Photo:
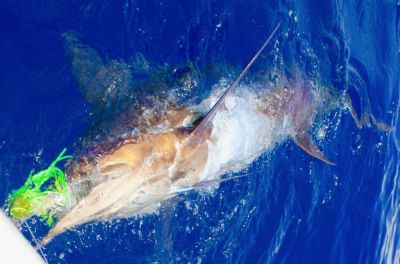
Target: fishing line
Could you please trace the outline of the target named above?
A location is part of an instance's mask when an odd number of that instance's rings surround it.
[[[36,245],[36,247],[43,258],[46,264],[48,264],[47,258],[46,257],[44,253],[41,248],[40,246],[39,248],[39,243],[31,229],[28,223],[24,220],[23,221],[23,222],[26,226],[28,230]]]

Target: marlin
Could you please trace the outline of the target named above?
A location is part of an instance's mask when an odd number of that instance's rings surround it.
[[[48,205],[57,208],[58,221],[43,240],[41,246],[47,244],[56,236],[77,226],[90,222],[137,216],[156,212],[162,204],[181,193],[196,189],[210,183],[218,183],[232,178],[221,178],[228,173],[239,171],[245,168],[261,155],[272,150],[277,145],[291,139],[302,149],[315,158],[331,166],[336,165],[326,157],[310,136],[310,129],[319,117],[335,109],[341,104],[347,107],[359,126],[363,125],[356,114],[347,95],[340,97],[340,92],[330,87],[317,86],[313,87],[302,74],[295,70],[290,74],[279,73],[276,82],[260,82],[252,85],[240,84],[243,78],[274,36],[281,24],[278,24],[258,51],[240,74],[224,92],[223,84],[200,103],[193,106],[177,106],[168,102],[154,111],[144,108],[141,114],[135,113],[135,117],[125,114],[109,123],[119,128],[113,131],[114,138],[105,137],[95,144],[93,137],[82,146],[87,150],[67,164],[68,189],[73,198],[68,204],[57,201]],[[73,70],[84,95],[91,104],[114,111],[115,98],[123,97],[133,82],[129,67],[117,61],[106,63],[92,50],[77,44],[76,38],[67,34],[64,38],[69,47],[69,53],[72,58]],[[130,126],[136,126],[134,130],[127,131],[123,129],[128,122]]]

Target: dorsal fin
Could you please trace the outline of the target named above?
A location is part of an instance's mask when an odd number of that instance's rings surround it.
[[[209,129],[211,129],[211,125],[212,121],[216,114],[223,104],[224,101],[227,96],[232,93],[235,88],[238,84],[243,78],[249,69],[254,63],[261,53],[265,48],[268,44],[280,26],[280,22],[278,24],[258,51],[253,57],[244,69],[240,74],[223,94],[221,97],[211,109],[203,119],[201,123],[193,130],[191,134],[191,141],[197,144],[199,142],[203,135],[208,134]]]
[[[310,136],[305,132],[299,134],[294,138],[296,144],[305,151],[312,156],[330,165],[331,165],[335,166],[336,164],[332,162],[325,158],[324,154],[322,152],[312,140]]]

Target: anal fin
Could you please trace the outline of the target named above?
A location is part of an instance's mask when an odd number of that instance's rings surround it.
[[[322,152],[318,147],[312,140],[310,136],[306,133],[304,132],[295,136],[294,140],[296,144],[306,152],[312,156],[330,165],[335,166],[336,164],[332,162],[325,158],[324,154]]]

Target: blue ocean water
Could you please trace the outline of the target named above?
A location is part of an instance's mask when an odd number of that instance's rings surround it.
[[[338,165],[328,166],[307,155],[291,142],[280,145],[271,153],[267,153],[250,165],[248,177],[222,183],[213,193],[193,192],[181,196],[170,209],[166,208],[159,214],[136,219],[123,219],[110,222],[85,225],[58,237],[43,250],[49,263],[335,263],[400,263],[399,227],[400,219],[399,137],[400,43],[400,3],[393,1],[287,1],[151,1],[23,1],[0,2],[0,201],[5,201],[10,191],[21,186],[32,168],[41,169],[51,162],[64,146],[73,150],[73,145],[94,122],[88,104],[80,94],[60,37],[62,33],[73,31],[106,58],[129,61],[140,53],[153,65],[216,64],[243,67],[278,22],[282,22],[278,35],[255,67],[260,68],[279,65],[296,66],[310,77],[330,83],[340,90],[349,90],[359,113],[370,112],[393,128],[389,133],[380,132],[374,127],[358,129],[347,112],[334,113],[321,122],[330,126],[326,139],[319,143],[325,154]],[[43,236],[47,229],[34,219],[30,223],[38,237]],[[197,94],[204,94],[212,89],[202,76]],[[27,231],[23,230],[27,238],[32,240]]]

